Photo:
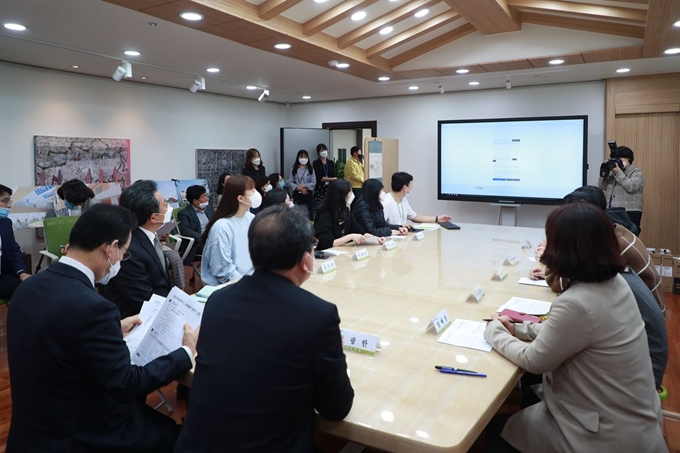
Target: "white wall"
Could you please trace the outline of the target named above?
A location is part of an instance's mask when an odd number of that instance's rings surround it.
[[[332,147],[331,156],[335,161],[338,156],[337,150],[342,148],[346,149],[346,159],[349,160],[350,156],[350,150],[352,147],[357,145],[356,135],[356,130],[335,130],[331,131],[332,143]]]
[[[410,201],[416,212],[424,214],[451,214],[454,222],[464,222],[494,224],[498,222],[499,208],[485,203],[446,201],[437,201],[437,120],[539,116],[589,115],[588,145],[589,183],[597,183],[597,173],[606,145],[604,134],[605,82],[587,82],[570,84],[468,92],[331,102],[292,105],[288,113],[287,123],[292,127],[319,127],[324,122],[337,122],[378,120],[378,137],[395,138],[400,140],[399,168],[414,175],[414,189]],[[551,208],[542,206],[521,206],[518,211],[518,226],[543,227]],[[546,144],[547,150],[559,153],[559,144]]]

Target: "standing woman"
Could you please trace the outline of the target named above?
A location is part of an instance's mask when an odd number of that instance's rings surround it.
[[[219,177],[217,189],[216,194],[217,192],[218,198],[218,203],[220,202],[226,181],[231,177],[231,173],[227,172],[223,172]]]
[[[257,181],[261,177],[265,177],[267,176],[264,165],[263,165],[260,153],[257,149],[252,148],[247,151],[245,162],[245,166],[242,171],[242,175],[249,176],[253,181]]]
[[[229,178],[225,185],[222,198],[214,214],[207,225],[201,239],[204,244],[201,265],[201,279],[205,285],[215,286],[230,281],[239,279],[244,275],[252,273],[253,269],[248,247],[248,230],[254,216],[248,209],[252,208],[260,208],[262,198],[256,190],[254,181],[250,177],[240,175]]]
[[[328,159],[328,150],[325,144],[319,144],[317,147],[317,153],[319,158],[313,162],[313,167],[315,174],[317,183],[314,192],[314,210],[319,209],[327,192],[329,183],[337,179],[335,176],[334,161]]]
[[[313,220],[313,193],[316,182],[316,178],[309,161],[309,157],[306,150],[300,150],[297,154],[296,159],[287,180],[288,187],[292,190],[294,203],[299,206],[301,205],[307,207],[310,220]]]

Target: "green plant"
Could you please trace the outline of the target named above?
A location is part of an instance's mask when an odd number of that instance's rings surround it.
[[[335,163],[335,176],[339,179],[344,179],[344,175],[345,163],[338,160]]]

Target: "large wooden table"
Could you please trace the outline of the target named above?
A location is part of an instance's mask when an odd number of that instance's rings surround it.
[[[545,237],[542,229],[461,224],[462,229],[425,231],[425,240],[397,240],[398,249],[384,252],[378,245],[365,245],[371,257],[359,262],[350,260],[352,253],[364,246],[337,248],[348,253],[334,258],[338,270],[328,275],[314,274],[302,287],[338,306],[342,328],[378,335],[383,348],[373,357],[347,352],[347,360],[355,396],[351,412],[343,422],[335,423],[318,419],[321,431],[362,444],[393,452],[467,452],[516,383],[520,370],[496,352],[486,352],[440,344],[434,331],[424,332],[429,320],[445,307],[452,320],[458,318],[480,321],[513,296],[552,301],[555,297],[550,289],[516,284],[519,278],[526,275],[535,264],[524,258],[534,256],[533,247]],[[457,366],[487,374],[487,378],[442,374],[435,371],[434,365]],[[492,275],[510,253],[521,259],[516,266],[504,266],[510,276],[503,281],[491,281]],[[480,303],[466,301],[468,294],[478,282],[487,294]],[[532,249],[525,249],[528,240]]]

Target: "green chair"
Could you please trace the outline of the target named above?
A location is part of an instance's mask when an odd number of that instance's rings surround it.
[[[71,231],[79,217],[75,216],[69,216],[65,217],[44,218],[44,226],[46,250],[40,251],[40,254],[45,256],[49,259],[51,263],[58,260],[63,255],[62,250],[64,245],[68,244]]]

